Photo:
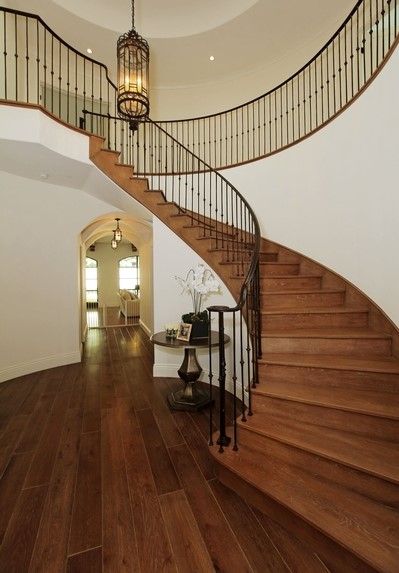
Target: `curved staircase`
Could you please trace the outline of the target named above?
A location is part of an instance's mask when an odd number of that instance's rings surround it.
[[[263,240],[261,256],[261,298],[263,355],[259,361],[259,383],[252,390],[252,415],[238,421],[238,450],[211,448],[219,479],[313,550],[330,573],[399,573],[399,332],[383,313],[352,285],[319,264],[282,246]],[[236,261],[226,256],[226,249],[215,242],[210,221],[207,236],[199,230],[192,213],[186,213],[173,202],[167,202],[162,192],[149,190],[146,179],[132,178],[131,167],[118,165],[118,153],[102,149],[103,139],[92,135],[90,149],[91,160],[116,183],[158,217],[199,254],[219,275],[237,299],[242,280],[237,277]]]
[[[353,571],[395,573],[399,571],[399,390],[398,331],[375,305],[350,284],[318,264],[283,247],[264,240],[261,268],[263,355],[259,362],[259,384],[252,391],[252,416],[238,422],[238,451],[226,448],[223,454],[213,451],[219,479],[308,545],[318,554],[330,572],[349,573]]]

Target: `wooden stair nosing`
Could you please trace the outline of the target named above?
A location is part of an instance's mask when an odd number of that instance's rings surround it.
[[[236,473],[265,494],[271,497],[305,521],[365,561],[371,566],[385,573],[394,573],[398,555],[394,539],[388,544],[386,536],[377,534],[373,531],[373,538],[361,534],[369,529],[378,512],[374,505],[365,505],[363,497],[353,492],[351,499],[328,494],[323,483],[323,490],[316,476],[307,475],[298,469],[293,470],[276,463],[265,455],[259,463],[259,453],[253,459],[249,448],[241,448],[236,452],[226,449],[217,461]],[[387,528],[392,539],[396,525],[395,516],[391,517],[391,524]],[[362,507],[362,511],[356,511],[358,507]],[[347,524],[354,524],[350,529]],[[384,515],[388,512],[379,511]]]

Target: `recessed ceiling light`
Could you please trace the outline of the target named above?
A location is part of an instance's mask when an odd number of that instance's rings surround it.
[[[90,48],[87,48],[87,53],[92,54],[93,52],[94,51]]]
[[[210,61],[214,61],[215,57],[214,59],[214,56],[210,56],[209,60],[210,58]]]

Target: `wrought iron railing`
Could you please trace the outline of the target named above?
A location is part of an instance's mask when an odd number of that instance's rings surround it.
[[[219,416],[219,439],[220,451],[231,441],[226,432],[225,394],[226,388],[234,395],[234,422],[237,418],[239,408],[243,419],[251,413],[251,390],[258,382],[258,359],[261,355],[261,342],[259,268],[260,230],[257,218],[247,201],[223,176],[168,134],[156,122],[148,121],[132,132],[132,163],[135,167],[134,172],[141,178],[144,174],[148,179],[150,188],[162,190],[166,202],[174,204],[179,212],[189,215],[190,225],[196,229],[198,237],[210,241],[211,247],[228,266],[231,277],[240,278],[242,282],[236,305],[232,307],[209,307],[210,320],[209,325],[215,325],[212,318],[217,318],[217,329],[219,333],[219,354],[218,381],[220,401]],[[224,336],[226,321],[231,335],[230,359],[226,365]],[[209,347],[209,373],[211,392],[213,384],[212,352]],[[237,447],[236,423],[233,423],[233,448]],[[210,441],[212,442],[213,418],[211,409],[210,424]]]
[[[277,87],[249,102],[224,112],[199,118],[160,122],[162,127],[215,168],[219,169],[252,161],[270,155],[296,143],[327,123],[347,106],[364,88],[384,61],[389,52],[397,42],[399,26],[399,4],[397,0],[359,0],[349,15],[334,35],[307,64]]]

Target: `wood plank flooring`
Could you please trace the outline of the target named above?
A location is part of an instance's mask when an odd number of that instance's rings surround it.
[[[327,569],[318,558],[273,522],[252,508],[241,498],[221,484],[215,477],[207,440],[210,426],[209,409],[196,413],[170,411],[166,399],[167,393],[182,386],[179,379],[152,378],[153,347],[139,326],[89,330],[82,363],[48,370],[0,384],[0,573],[124,573],[191,572],[327,573]]]

